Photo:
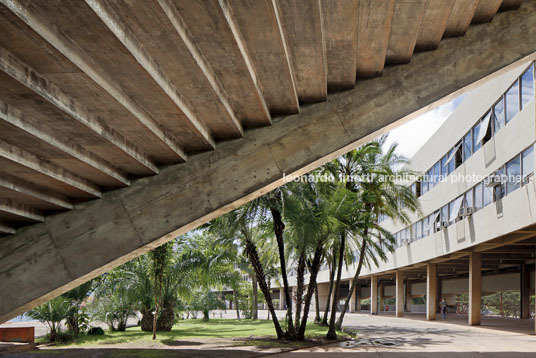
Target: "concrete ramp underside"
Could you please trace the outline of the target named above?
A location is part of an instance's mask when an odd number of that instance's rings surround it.
[[[409,118],[443,102],[456,93],[536,51],[536,1],[499,1],[323,1],[317,2],[224,0],[209,2],[201,0],[175,1],[34,1],[0,0],[0,234],[0,322],[5,321],[282,184],[284,175],[301,174],[332,159]]]

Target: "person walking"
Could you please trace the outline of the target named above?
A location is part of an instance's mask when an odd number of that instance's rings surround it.
[[[440,306],[440,310],[441,314],[443,320],[446,320],[447,310],[447,303],[445,299],[443,297],[439,305]]]

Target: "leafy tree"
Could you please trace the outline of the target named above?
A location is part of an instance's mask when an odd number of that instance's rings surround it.
[[[69,315],[69,302],[61,296],[59,296],[27,312],[27,315],[31,318],[39,321],[47,325],[49,329],[49,341],[53,342],[57,341],[61,328],[61,322]]]
[[[164,284],[167,272],[167,268],[170,264],[173,242],[169,242],[156,248],[150,252],[151,262],[151,276],[154,283],[154,293],[155,313],[153,319],[153,335],[152,339],[156,340],[157,320],[162,308],[164,296]]]
[[[61,295],[66,299],[69,307],[66,319],[67,327],[68,325],[70,331],[76,336],[82,331],[88,329],[89,317],[85,311],[84,305],[91,291],[94,282],[91,280]]]

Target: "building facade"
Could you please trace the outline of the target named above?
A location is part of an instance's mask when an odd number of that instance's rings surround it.
[[[365,308],[374,314],[386,310],[395,311],[397,316],[403,316],[404,312],[422,312],[431,320],[435,319],[441,298],[446,300],[450,312],[467,314],[469,325],[481,324],[481,297],[501,291],[520,291],[520,315],[522,319],[530,318],[530,296],[534,295],[535,281],[534,268],[536,248],[536,185],[534,180],[536,128],[535,101],[535,63],[528,63],[516,69],[493,79],[468,93],[453,113],[411,160],[410,168],[424,175],[411,184],[420,201],[422,214],[412,214],[409,226],[384,217],[381,225],[395,235],[397,242],[396,249],[380,266],[364,267],[356,291],[352,293],[351,312]],[[329,272],[325,267],[318,275],[320,308],[324,307],[328,292]],[[343,285],[339,299],[345,297],[356,267],[350,264],[343,272]],[[419,297],[422,304],[414,304]],[[283,294],[279,304],[284,305]]]

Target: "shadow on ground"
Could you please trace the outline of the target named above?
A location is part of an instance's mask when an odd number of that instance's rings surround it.
[[[83,358],[156,358],[192,357],[201,358],[207,357],[214,358],[227,358],[231,357],[244,358],[255,357],[266,354],[259,352],[253,352],[245,350],[217,349],[206,350],[192,349],[130,349],[108,348],[87,348],[85,349],[77,348],[75,349],[53,349],[29,351],[29,352],[0,355],[2,358],[6,357],[21,358],[48,358],[57,357],[66,358],[70,357]]]

